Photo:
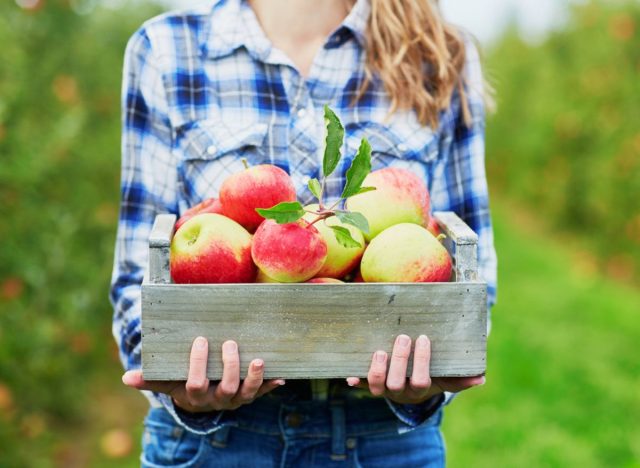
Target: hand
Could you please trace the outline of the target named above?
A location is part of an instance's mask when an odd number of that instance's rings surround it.
[[[160,381],[145,381],[140,370],[126,372],[122,378],[124,384],[139,390],[148,390],[170,395],[176,405],[188,412],[204,412],[236,409],[242,405],[250,403],[261,396],[284,384],[284,380],[274,380],[263,382],[264,362],[260,359],[255,359],[250,363],[247,376],[244,381],[240,383],[240,364],[237,344],[233,341],[226,341],[222,346],[223,375],[221,381],[216,385],[211,385],[206,375],[208,356],[208,343],[205,337],[197,337],[192,346],[188,378],[186,382]]]
[[[399,335],[395,342],[390,363],[387,371],[387,352],[378,350],[374,353],[366,382],[356,377],[347,377],[347,383],[351,386],[356,386],[360,388],[368,388],[374,396],[384,396],[397,403],[404,404],[416,404],[421,403],[436,395],[445,391],[457,392],[485,383],[485,376],[463,377],[438,377],[430,378],[429,371],[430,356],[431,352],[429,339],[425,335],[421,335],[416,341],[414,355],[412,375],[410,379],[406,379],[408,362],[411,351],[411,338],[406,335]]]

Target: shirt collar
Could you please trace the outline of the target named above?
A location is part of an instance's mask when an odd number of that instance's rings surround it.
[[[362,47],[365,47],[366,39],[366,32],[371,9],[370,0],[357,0],[350,12],[343,22],[341,26],[349,29]]]
[[[210,15],[209,28],[205,48],[207,57],[216,58],[231,54],[237,49],[244,46],[251,55],[263,61],[271,54],[272,46],[262,29],[252,9],[245,0],[217,0],[212,7]],[[364,47],[366,31],[370,10],[370,0],[357,0],[338,30],[345,28],[351,31],[360,45]]]

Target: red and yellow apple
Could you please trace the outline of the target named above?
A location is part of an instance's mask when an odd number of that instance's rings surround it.
[[[327,245],[318,230],[302,219],[294,223],[278,224],[272,220],[265,220],[256,231],[253,240],[251,251],[254,262],[265,275],[278,282],[290,283],[295,282],[303,282],[315,276],[325,262],[327,255]]]
[[[210,213],[205,213],[193,217],[181,226],[174,235],[171,245],[170,254],[171,275],[175,283],[246,283],[255,281],[256,269],[251,257],[252,236],[240,225],[234,221],[222,215]]]
[[[334,278],[324,278],[316,277],[318,278],[313,278],[310,280],[306,281],[306,283],[319,284],[333,284],[342,283],[344,282]]]
[[[175,228],[177,230],[187,221],[196,215],[201,214],[208,213],[223,214],[222,210],[222,206],[219,200],[214,198],[209,198],[194,206],[185,211],[176,223]]]
[[[394,168],[386,168],[369,173],[363,182],[363,186],[370,187],[376,187],[375,191],[366,192],[349,198],[347,202],[347,207],[350,211],[359,212],[367,218],[370,228],[370,233],[365,235],[366,240],[370,241],[387,228],[400,223],[411,223],[426,226],[429,219],[430,200],[427,188],[423,181],[417,176],[406,169]]]
[[[355,268],[358,264],[364,252],[365,243],[363,233],[354,226],[342,223],[334,216],[324,220],[318,221],[313,225],[319,231],[326,243],[328,249],[326,261],[316,276],[319,277],[342,278]],[[348,248],[341,245],[336,239],[334,232],[329,226],[340,226],[349,230],[353,239],[360,243],[361,247]],[[312,213],[307,213],[303,218],[309,222],[313,222],[318,216]],[[319,209],[318,205],[308,205],[305,209],[315,211]]]
[[[435,218],[431,217],[430,217],[428,222],[426,226],[425,226],[428,231],[433,235],[437,238],[441,233],[439,226]]]
[[[246,169],[227,178],[223,183],[220,190],[220,199],[224,214],[237,222],[250,232],[254,232],[265,219],[256,212],[256,208],[270,208],[282,202],[291,202],[296,200],[296,192],[292,179],[285,171],[274,165],[258,165]]]
[[[271,278],[265,274],[262,270],[258,269],[257,275],[255,281],[257,283],[279,283],[279,282]]]
[[[446,282],[450,280],[452,264],[451,259],[447,251],[435,237],[423,227],[409,223],[401,223],[393,226],[385,230],[373,239],[366,249],[361,262],[361,273],[365,282]]]

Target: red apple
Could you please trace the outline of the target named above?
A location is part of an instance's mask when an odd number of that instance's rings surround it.
[[[288,283],[297,282],[303,282],[313,277],[323,265],[327,256],[327,245],[318,230],[302,219],[294,223],[278,224],[272,220],[265,220],[257,230],[254,236],[251,251],[254,262],[264,274],[275,281]]]
[[[175,283],[246,283],[254,281],[257,271],[251,257],[252,236],[241,225],[226,217],[218,214],[206,213],[195,216],[182,225],[173,237],[170,254],[171,275]]]
[[[205,200],[200,203],[193,206],[184,212],[182,216],[177,220],[175,227],[176,231],[187,221],[197,214],[210,213],[223,214],[222,210],[222,206],[219,200],[214,198],[210,198]]]
[[[343,283],[343,281],[333,278],[313,278],[313,279],[306,281],[306,283],[321,284],[326,284]]]
[[[435,219],[436,218],[430,217],[428,222],[426,226],[425,226],[427,230],[437,238],[441,233],[439,226]]]
[[[256,212],[256,208],[269,208],[282,202],[291,202],[296,200],[296,192],[292,179],[285,171],[273,165],[257,165],[244,170],[231,176],[224,181],[220,190],[220,199],[224,214],[239,223],[250,232],[254,232],[265,219]]]

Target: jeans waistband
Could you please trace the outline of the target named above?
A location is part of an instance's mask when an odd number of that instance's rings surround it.
[[[287,437],[330,437],[338,415],[341,419],[346,437],[353,437],[378,434],[397,434],[400,423],[383,398],[346,398],[339,396],[331,396],[325,401],[293,400],[284,399],[278,394],[268,394],[248,405],[244,406],[229,414],[229,424],[248,431],[270,435],[283,435]],[[434,418],[427,424],[438,425],[440,418]]]

